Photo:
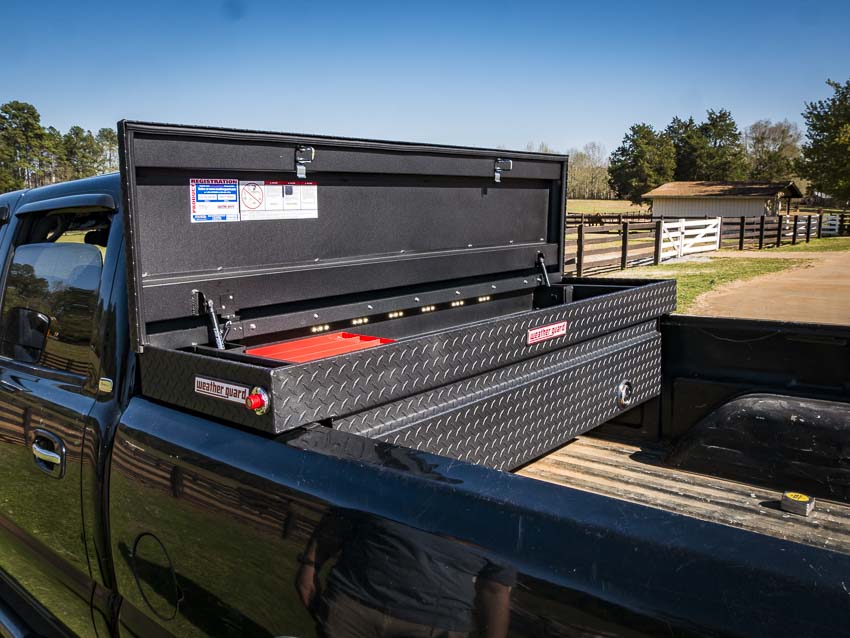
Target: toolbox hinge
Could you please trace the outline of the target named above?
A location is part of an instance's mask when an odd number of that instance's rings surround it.
[[[512,170],[512,159],[505,159],[497,158],[494,163],[494,178],[496,183],[501,183],[501,174]]]
[[[297,178],[302,179],[306,178],[307,164],[310,164],[315,158],[315,149],[311,146],[302,146],[297,148],[295,153],[296,169],[296,174]]]

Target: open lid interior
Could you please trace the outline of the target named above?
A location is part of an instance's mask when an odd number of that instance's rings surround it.
[[[199,322],[198,299],[212,300],[222,316],[309,307],[328,298],[390,294],[400,291],[534,273],[541,253],[553,280],[558,280],[563,269],[563,221],[566,156],[176,126],[123,121],[119,123],[122,181],[124,185],[129,285],[134,347],[140,352],[151,334]]]

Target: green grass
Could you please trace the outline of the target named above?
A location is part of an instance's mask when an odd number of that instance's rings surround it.
[[[725,284],[740,280],[745,280],[765,274],[778,272],[794,267],[811,263],[803,259],[759,259],[713,258],[708,261],[671,263],[637,268],[607,274],[606,277],[629,277],[677,280],[677,313],[684,313],[690,310],[698,296]]]
[[[829,237],[820,239],[813,239],[808,243],[803,242],[795,245],[786,245],[779,248],[770,249],[771,251],[788,252],[821,252],[844,251],[850,250],[850,237]]]
[[[627,200],[598,200],[576,199],[568,199],[567,204],[567,209],[568,213],[581,214],[599,213],[608,214],[643,213],[648,212],[648,207],[635,205]]]
[[[837,208],[817,207],[811,206],[801,206],[798,210],[802,213],[815,213],[822,212],[825,214],[837,214],[846,213],[849,211],[847,209]]]

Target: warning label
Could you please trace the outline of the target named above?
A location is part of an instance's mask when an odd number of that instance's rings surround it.
[[[190,182],[191,204],[191,223],[318,218],[318,188],[316,182],[260,181],[240,181],[236,179],[199,179],[191,178]]]
[[[254,182],[242,183],[240,186],[240,209],[244,208],[250,210],[257,210],[263,207],[264,201],[264,187]]]
[[[234,179],[190,179],[191,219],[192,223],[240,221],[238,186],[238,181]]]
[[[318,217],[318,192],[317,184],[313,182],[255,181],[246,182],[239,182],[241,221],[285,219],[306,219]]]

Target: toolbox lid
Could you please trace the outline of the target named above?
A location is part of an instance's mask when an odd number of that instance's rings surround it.
[[[566,156],[535,153],[234,130],[123,121],[118,123],[131,313],[134,349],[141,352],[150,332],[199,321],[198,298],[213,300],[217,311],[225,317],[269,308],[306,307],[330,297],[378,295],[384,291],[534,273],[541,253],[553,280],[559,280],[563,269],[563,212],[565,208]]]

